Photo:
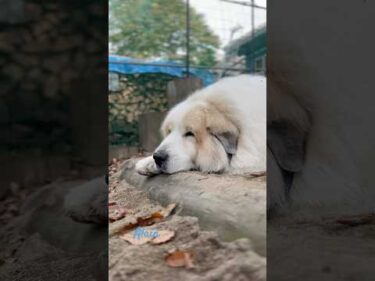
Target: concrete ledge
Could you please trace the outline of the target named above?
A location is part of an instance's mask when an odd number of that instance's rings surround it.
[[[189,215],[198,217],[202,229],[211,230],[216,231],[222,239],[228,241],[240,238],[249,238],[252,242],[255,251],[261,255],[265,256],[266,252],[266,184],[265,177],[249,178],[235,176],[223,175],[205,174],[197,172],[185,172],[172,175],[160,175],[152,177],[145,177],[138,174],[134,169],[136,160],[132,159],[124,162],[122,173],[120,179],[125,181],[134,186],[148,192],[150,198],[159,202],[164,205],[171,203],[179,203],[182,208],[182,215]]]

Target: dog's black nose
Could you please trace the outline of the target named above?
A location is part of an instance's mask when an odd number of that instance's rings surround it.
[[[159,168],[163,166],[163,164],[167,161],[168,157],[168,154],[164,151],[156,151],[153,155],[153,157],[155,161],[156,164]]]

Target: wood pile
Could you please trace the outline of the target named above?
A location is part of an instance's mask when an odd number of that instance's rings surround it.
[[[138,145],[138,126],[139,116],[144,113],[155,112],[161,112],[166,111],[168,107],[167,96],[167,83],[175,77],[161,73],[151,74],[120,75],[120,91],[114,92],[110,92],[109,97],[109,105],[110,139],[111,144],[117,144]]]

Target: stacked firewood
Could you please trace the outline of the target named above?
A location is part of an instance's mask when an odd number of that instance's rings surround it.
[[[175,77],[160,73],[156,74],[146,74],[124,75],[120,75],[120,91],[114,92],[110,92],[109,97],[109,117],[111,132],[110,140],[114,144],[137,144],[138,138],[138,119],[141,114],[152,112],[161,112],[167,110],[167,83]]]

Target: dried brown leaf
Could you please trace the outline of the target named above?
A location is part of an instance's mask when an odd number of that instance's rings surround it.
[[[164,217],[161,212],[155,212],[151,214],[152,215],[137,218],[137,222],[139,226],[148,226],[160,221],[164,218]]]
[[[159,236],[151,240],[151,244],[160,244],[165,243],[169,241],[175,236],[175,232],[170,230],[162,230],[158,231],[158,233]]]
[[[170,204],[161,211],[161,213],[165,219],[167,217],[173,212],[177,205],[176,203],[172,203]]]
[[[179,250],[175,250],[167,255],[165,259],[166,262],[168,266],[173,267],[183,267],[190,268],[194,267],[193,262],[193,257],[191,253],[186,251]]]
[[[137,217],[133,215],[126,216],[125,219],[127,222],[122,223],[122,218],[117,220],[111,220],[114,217],[110,217],[110,222],[114,222],[119,223],[118,225],[110,227],[110,235],[113,235],[119,233],[128,233],[128,232],[136,227],[141,226],[147,226],[155,224],[155,223],[160,221],[164,218],[161,214],[160,212],[154,212],[154,213],[141,216]]]
[[[141,245],[145,244],[153,239],[151,238],[153,237],[147,237],[143,235],[137,237],[134,235],[134,231],[127,233],[120,236],[120,237],[128,242],[133,245]]]

